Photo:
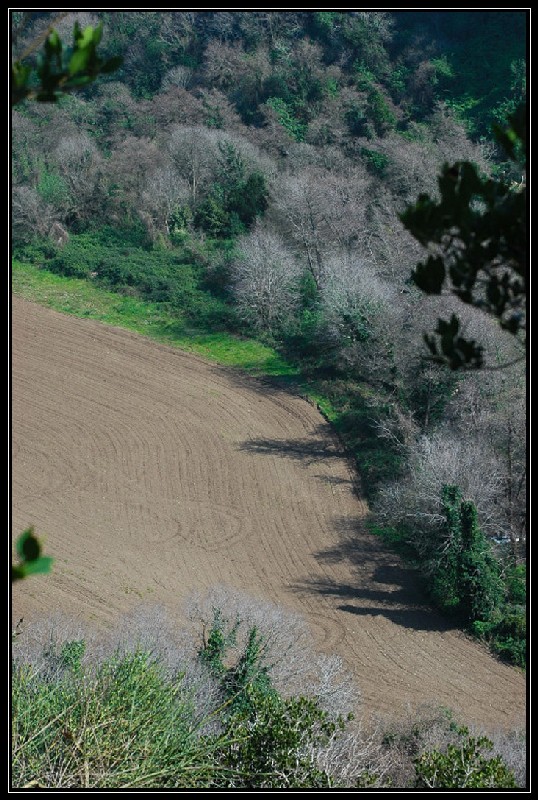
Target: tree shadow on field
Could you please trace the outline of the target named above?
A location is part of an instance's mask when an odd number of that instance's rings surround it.
[[[310,576],[292,588],[301,594],[317,594],[334,599],[334,606],[341,611],[361,616],[384,616],[397,624],[414,630],[443,631],[454,629],[455,625],[438,613],[429,605],[422,587],[420,573],[384,546],[380,538],[366,530],[363,518],[338,517],[333,520],[335,535],[335,545],[313,554],[320,566],[334,567],[341,564],[345,580],[338,581],[328,575],[328,570],[322,568],[318,577]],[[325,465],[333,459],[345,460],[346,456],[338,440],[330,435],[330,427],[320,424],[312,436],[299,439],[253,438],[246,441],[239,446],[242,451],[291,459],[301,462],[305,467],[319,464],[321,474]],[[319,474],[315,477],[335,489],[347,484],[356,489],[354,480],[337,476]]]
[[[245,452],[267,455],[274,455],[304,462],[305,466],[309,466],[317,462],[322,462],[332,459],[345,457],[341,449],[327,438],[318,438],[306,437],[302,439],[279,439],[265,438],[249,439],[242,444],[240,449]]]
[[[332,566],[340,564],[347,566],[346,573],[351,572],[352,581],[340,582],[324,574],[317,577],[309,577],[293,587],[298,593],[315,593],[334,600],[336,609],[360,616],[383,616],[396,624],[413,630],[444,631],[455,629],[455,625],[431,608],[421,587],[421,579],[417,570],[401,561],[398,556],[385,549],[378,538],[366,530],[362,519],[336,518],[334,525],[339,538],[335,545],[315,554],[316,560],[322,565]]]

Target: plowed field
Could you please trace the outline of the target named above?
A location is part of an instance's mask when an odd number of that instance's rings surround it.
[[[119,329],[63,315],[14,297],[12,311],[12,522],[15,535],[32,523],[46,542],[46,552],[56,558],[53,573],[20,583],[13,588],[13,617],[29,619],[60,609],[104,625],[143,600],[179,609],[183,598],[193,590],[224,584],[288,607],[308,618],[320,649],[339,653],[356,676],[365,711],[391,713],[429,701],[454,708],[466,721],[489,727],[511,726],[523,720],[526,687],[521,673],[500,662],[425,606],[411,572],[364,530],[365,505],[358,499],[352,471],[330,429],[316,409],[302,399],[263,383]]]

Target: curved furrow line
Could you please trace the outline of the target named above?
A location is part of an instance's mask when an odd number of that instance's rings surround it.
[[[368,508],[357,496],[358,483],[337,437],[312,405],[277,388],[121,330],[65,316],[13,298],[13,494],[12,519],[14,532],[31,524],[46,535],[46,550],[56,558],[53,573],[13,592],[13,615],[29,619],[60,608],[106,625],[142,601],[164,604],[182,622],[182,604],[189,593],[224,584],[295,610],[308,619],[317,648],[340,654],[356,677],[366,713],[395,710],[435,701],[460,711],[466,721],[487,726],[517,724],[524,713],[525,685],[522,674],[496,661],[476,643],[450,629],[422,605],[410,575],[361,526]]]

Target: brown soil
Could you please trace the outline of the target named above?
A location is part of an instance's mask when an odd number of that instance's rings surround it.
[[[308,402],[273,387],[119,329],[62,315],[14,297],[12,319],[12,518],[14,535],[32,523],[55,561],[53,573],[16,584],[12,596],[13,617],[29,620],[59,609],[105,625],[143,600],[162,604],[179,616],[182,599],[193,591],[225,584],[298,611],[310,621],[319,649],[339,653],[356,676],[365,712],[392,714],[430,702],[453,708],[463,720],[489,728],[521,724],[524,716],[525,682],[522,673],[497,661],[482,648],[427,608],[416,587],[414,575],[364,530],[365,504],[357,498],[354,475],[328,425]]]

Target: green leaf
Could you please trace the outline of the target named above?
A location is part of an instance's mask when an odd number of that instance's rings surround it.
[[[79,38],[78,43],[78,48],[86,49],[93,41],[94,35],[94,31],[93,26],[87,26],[82,32]]]
[[[24,564],[24,575],[41,574],[45,574],[50,572],[53,561],[53,557],[43,556]]]
[[[102,38],[103,30],[103,24],[101,21],[93,31],[92,39],[94,46],[97,46],[100,42]]]
[[[25,561],[34,561],[38,559],[41,551],[41,547],[39,541],[33,536],[28,536],[24,541],[22,547],[24,555]]]
[[[68,70],[70,75],[73,75],[86,69],[90,56],[89,50],[87,49],[78,49],[73,53],[69,62]]]
[[[56,30],[52,30],[48,38],[48,44],[51,51],[58,55],[60,55],[62,51],[62,42]]]
[[[34,533],[33,526],[23,532],[18,538],[16,542],[16,551],[20,559],[21,563],[11,566],[11,575],[12,581],[20,580],[31,574],[49,573],[54,559],[47,556],[41,556],[41,545]]]
[[[14,79],[18,84],[23,83],[30,77],[31,73],[31,66],[25,65],[18,61],[13,64],[12,69],[12,74]]]
[[[38,558],[41,550],[39,542],[35,536],[33,527],[30,527],[23,532],[18,538],[16,544],[16,550],[17,554],[21,560],[32,560]]]

